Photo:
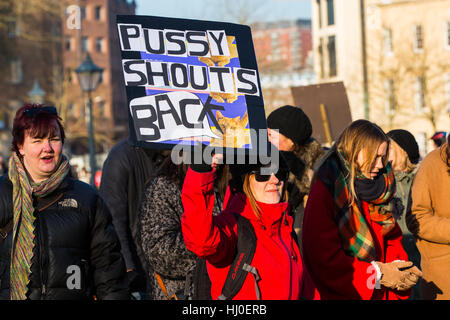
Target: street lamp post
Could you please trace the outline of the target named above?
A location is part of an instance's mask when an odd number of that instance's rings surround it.
[[[95,187],[95,173],[96,169],[95,150],[95,142],[94,135],[93,118],[92,103],[91,92],[96,89],[100,81],[103,69],[94,64],[91,59],[89,53],[87,53],[85,61],[76,69],[75,69],[82,91],[88,93],[88,99],[87,104],[89,115],[89,126],[88,130],[89,136],[89,154],[91,174],[90,180],[90,184]]]

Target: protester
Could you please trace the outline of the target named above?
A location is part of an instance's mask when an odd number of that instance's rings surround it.
[[[365,120],[357,120],[347,127],[323,159],[313,178],[313,183],[305,212],[303,226],[303,255],[306,267],[309,271],[322,299],[390,299],[403,299],[409,297],[409,290],[418,280],[421,274],[420,270],[409,261],[401,243],[402,236],[401,231],[393,216],[396,209],[392,200],[395,190],[395,182],[394,175],[387,161],[387,154],[389,139],[377,125]]]
[[[8,172],[8,168],[7,163],[4,158],[3,155],[0,155],[0,174],[2,175]]]
[[[449,136],[446,144],[429,153],[421,163],[413,183],[411,192],[412,202],[411,212],[407,212],[407,226],[417,238],[417,245],[421,255],[421,265],[424,276],[421,282],[422,294],[423,299],[450,300],[450,275],[449,271],[450,261],[450,199],[449,195],[450,185],[450,155]]]
[[[187,172],[182,191],[182,198],[184,210],[181,222],[186,247],[200,257],[206,259],[208,272],[211,282],[211,299],[234,299],[239,300],[272,299],[287,300],[300,298],[302,294],[303,266],[298,246],[292,235],[292,218],[288,213],[288,204],[286,200],[285,182],[288,174],[287,167],[280,156],[280,163],[278,170],[268,174],[270,164],[264,167],[260,164],[250,165],[235,165],[230,169],[233,176],[228,195],[224,204],[225,209],[217,216],[212,215],[214,201],[213,184],[217,172],[204,164],[192,164]],[[256,246],[253,257],[250,263],[237,264],[236,273],[242,270],[241,267],[246,267],[249,272],[244,275],[244,282],[235,295],[227,296],[222,290],[239,243],[238,234],[238,225],[243,226],[245,220],[255,232]]]
[[[128,299],[128,291],[124,284],[125,266],[121,255],[119,242],[113,228],[109,212],[94,188],[71,177],[69,173],[70,167],[68,160],[62,153],[65,136],[63,127],[54,107],[26,104],[18,110],[15,116],[12,131],[12,145],[13,153],[9,162],[9,173],[0,178],[0,226],[7,235],[0,247],[0,298],[16,300],[59,299],[67,300],[78,299],[93,299],[94,295],[98,299]]]
[[[133,146],[129,137],[120,141],[111,149],[103,166],[101,183],[100,188],[100,194],[110,209],[114,225],[118,234],[121,246],[121,251],[126,263],[128,284],[133,298],[138,299],[146,299],[147,292],[151,292],[152,288],[150,281],[147,277],[147,272],[145,264],[145,258],[142,251],[139,236],[139,231],[138,210],[141,199],[142,193],[148,180],[162,162],[164,158],[160,151]]]
[[[441,147],[444,143],[445,145],[446,139],[446,132],[440,131],[436,132],[435,132],[431,138],[431,140],[433,140],[434,147],[435,149]]]
[[[267,119],[269,140],[279,148],[288,163],[290,173],[287,183],[288,199],[291,209],[291,214],[294,218],[294,229],[300,241],[304,209],[310,189],[311,180],[314,166],[325,152],[321,146],[315,139],[311,137],[312,131],[312,126],[310,120],[301,108],[288,105],[285,105],[273,111]]]
[[[170,298],[183,299],[192,299],[194,291],[193,284],[194,271],[197,261],[196,255],[186,249],[181,228],[181,216],[183,212],[181,197],[182,186],[187,169],[187,165],[175,165],[168,156],[163,163],[157,173],[155,178],[151,179],[149,184],[144,193],[139,212],[139,218],[141,222],[140,231],[143,251],[152,271],[149,277],[154,279],[154,292],[150,299],[161,300]],[[215,193],[216,197],[213,214],[217,215],[221,210],[225,191],[222,187],[220,192]],[[227,167],[219,166],[217,182],[227,181]]]
[[[414,137],[409,131],[399,129],[389,131],[386,135],[390,138],[389,159],[392,163],[392,171],[393,169],[396,182],[396,187],[395,198],[399,200],[401,205],[402,210],[399,217],[395,217],[403,233],[402,244],[407,254],[409,259],[415,266],[420,266],[420,255],[415,242],[415,238],[406,226],[405,216],[409,203],[410,189],[417,170],[417,165],[420,158],[419,147]],[[410,299],[415,300],[420,300],[420,287],[419,283],[413,287]]]

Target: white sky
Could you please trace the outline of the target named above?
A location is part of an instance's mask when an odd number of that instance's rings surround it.
[[[311,18],[311,7],[310,0],[157,0],[135,0],[137,5],[136,15],[149,15],[169,17],[234,22],[232,15],[236,16],[236,13],[230,15],[224,7],[224,2],[226,1],[233,10],[238,7],[240,3],[244,3],[250,14],[249,22],[262,21],[291,20],[302,18]]]

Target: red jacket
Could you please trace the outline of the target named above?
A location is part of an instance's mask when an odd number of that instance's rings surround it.
[[[262,300],[275,300],[299,299],[302,283],[303,268],[298,246],[291,234],[293,219],[287,213],[288,207],[287,203],[271,204],[258,203],[262,211],[261,220],[257,219],[245,195],[240,193],[230,196],[222,213],[217,216],[212,215],[214,200],[213,183],[215,176],[215,172],[199,173],[189,169],[185,178],[182,193],[182,199],[184,210],[181,221],[184,240],[187,248],[199,256],[207,259],[207,269],[212,283],[211,294],[213,299],[217,299],[224,284],[231,263],[236,251],[237,229],[236,219],[232,213],[239,213],[250,221],[254,228],[257,240],[257,245],[251,265],[257,269],[261,279],[258,283]],[[248,274],[242,288],[233,300],[256,300],[255,284],[253,276]]]
[[[409,297],[410,291],[402,292],[389,290],[381,285],[379,290],[375,288],[376,271],[371,263],[362,261],[346,254],[343,249],[334,216],[335,208],[334,200],[323,183],[318,179],[312,186],[305,210],[302,232],[303,258],[306,266],[319,292],[321,299],[339,299],[390,300],[405,299]],[[376,261],[385,262],[391,262],[395,260],[408,260],[408,257],[401,244],[402,236],[401,230],[398,224],[383,238],[380,225],[370,219],[367,203],[363,202],[362,210],[371,231],[375,244],[377,255]]]

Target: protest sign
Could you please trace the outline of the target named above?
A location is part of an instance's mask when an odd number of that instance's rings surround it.
[[[313,137],[318,140],[321,144],[330,144],[338,138],[340,134],[352,121],[351,113],[345,87],[342,81],[341,82],[327,83],[313,85],[293,87],[291,89],[295,105],[299,106],[307,114],[311,121],[313,128]]]
[[[239,148],[250,149],[258,143],[250,133],[250,129],[266,129],[264,106],[250,28],[244,25],[207,21],[144,16],[124,16],[118,15],[117,22],[130,123],[130,136],[136,145],[146,147],[172,149],[174,145],[181,144],[194,145],[198,141],[206,145],[229,148]]]

